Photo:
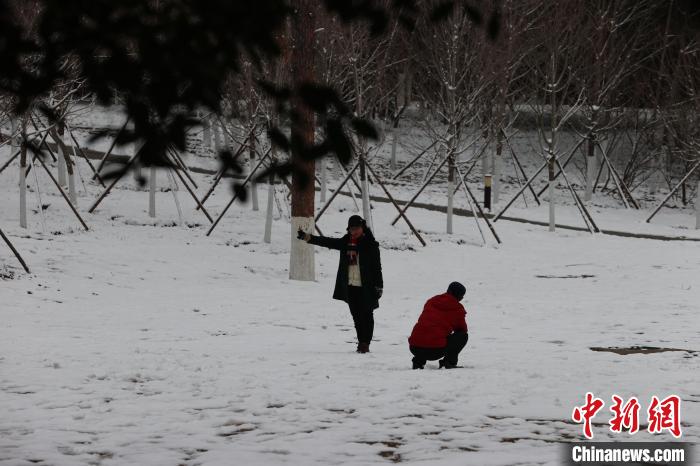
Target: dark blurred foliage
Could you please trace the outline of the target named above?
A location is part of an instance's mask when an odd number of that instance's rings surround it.
[[[202,123],[195,117],[198,110],[222,115],[222,90],[230,76],[241,73],[243,56],[257,66],[278,60],[282,52],[277,39],[294,13],[293,2],[282,0],[233,1],[229,0],[35,0],[35,7],[28,13],[22,1],[0,0],[0,93],[14,104],[14,112],[19,115],[32,108],[41,111],[52,121],[60,117],[58,110],[47,105],[47,96],[58,85],[80,76],[83,94],[95,96],[99,104],[110,105],[119,96],[133,128],[122,132],[118,137],[117,144],[137,143],[141,149],[135,165],[169,165],[168,147],[184,150],[187,130]],[[290,103],[298,99],[314,111],[323,130],[322,135],[315,146],[303,147],[295,135],[273,127],[268,130],[273,143],[286,151],[297,151],[302,157],[315,159],[333,153],[345,164],[352,157],[350,131],[366,138],[376,138],[377,134],[371,123],[354,117],[333,88],[312,83],[290,88],[273,82],[259,82],[258,86],[274,100],[282,121],[294,121],[295,113]],[[413,0],[322,0],[325,9],[347,23],[364,22],[374,36],[383,35],[390,21],[395,20],[405,28],[411,29],[420,15],[426,15],[436,21],[446,18],[457,8],[464,8],[474,23],[483,24],[491,38],[498,33],[498,12],[487,21],[479,9],[464,1],[424,2]],[[241,165],[224,151],[219,157],[227,170],[240,174]],[[286,162],[271,169],[281,177],[289,174],[296,168]],[[28,29],[26,14],[36,14]],[[237,192],[244,194],[240,186],[234,186]]]

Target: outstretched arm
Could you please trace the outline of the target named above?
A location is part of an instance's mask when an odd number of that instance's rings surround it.
[[[343,238],[334,238],[321,236],[317,236],[308,234],[308,238],[306,241],[311,244],[332,249],[339,250],[343,248],[344,242]]]

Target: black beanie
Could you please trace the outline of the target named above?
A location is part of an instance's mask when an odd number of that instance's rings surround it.
[[[348,228],[353,227],[359,227],[364,226],[364,220],[358,215],[352,215],[348,220]]]
[[[447,292],[449,293],[458,299],[462,299],[466,293],[466,289],[465,286],[458,282],[452,282],[448,287]]]

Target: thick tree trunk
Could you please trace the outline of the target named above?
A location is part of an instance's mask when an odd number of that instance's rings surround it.
[[[314,247],[305,242],[297,239],[297,229],[310,233],[314,231],[314,211],[315,191],[314,186],[315,164],[313,160],[305,160],[297,150],[293,150],[292,160],[299,171],[293,173],[291,190],[292,216],[290,238],[291,242],[289,279],[311,281],[315,279]],[[297,0],[295,4],[295,14],[291,21],[292,37],[294,45],[291,55],[292,73],[294,84],[315,81],[314,61],[315,52],[314,41],[315,17],[314,12],[317,2],[310,0]],[[314,143],[314,132],[315,124],[313,111],[297,99],[293,103],[299,118],[293,123],[292,130],[302,144],[310,146]],[[300,174],[305,174],[306,182],[302,183]]]

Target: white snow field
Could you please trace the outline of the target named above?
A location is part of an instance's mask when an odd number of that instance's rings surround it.
[[[327,465],[332,464],[557,465],[563,462],[561,442],[583,439],[582,426],[571,421],[572,411],[590,391],[607,403],[595,419],[594,440],[674,441],[670,434],[614,434],[607,427],[611,394],[640,398],[642,431],[650,396],[680,395],[683,441],[700,442],[700,242],[620,238],[504,221],[495,224],[504,244],[483,246],[472,218],[457,217],[454,235],[445,234],[445,214],[416,208],[408,213],[429,244],[424,249],[401,223],[390,227],[395,212],[390,204],[374,202],[373,219],[382,254],[385,290],[375,317],[375,340],[368,355],[356,354],[351,318],[345,304],[331,299],[338,252],[316,248],[317,281],[297,282],[288,280],[289,219],[275,217],[272,244],[262,242],[267,188],[259,186],[261,212],[237,203],[210,237],[204,236],[209,224],[181,187],[177,194],[183,210],[181,222],[170,192],[158,192],[158,220],[148,218],[148,192],[136,190],[132,181],[122,182],[93,215],[85,211],[102,190],[90,183],[78,202],[91,231],[84,231],[40,172],[45,219],[39,212],[33,174],[28,177],[29,229],[18,228],[17,165],[0,177],[0,224],[28,261],[33,273],[25,274],[3,243],[0,251],[0,465]],[[465,368],[447,371],[430,362],[423,371],[413,371],[406,339],[427,298],[442,292],[453,279],[466,283],[470,340],[459,361]],[[642,212],[600,207],[596,217],[602,227],[699,238],[690,209],[666,209],[650,226],[643,223],[653,204],[647,202]],[[340,196],[319,224],[327,235],[340,235],[354,207],[349,197]],[[589,348],[647,346],[689,350],[623,355]],[[217,215],[230,197],[226,184],[206,204]],[[558,207],[558,221],[581,224],[573,205]],[[546,221],[546,207],[526,210],[522,205],[512,212]],[[395,187],[398,198],[407,200],[415,187]],[[197,175],[201,197],[213,177]],[[468,207],[460,196],[456,206]]]

